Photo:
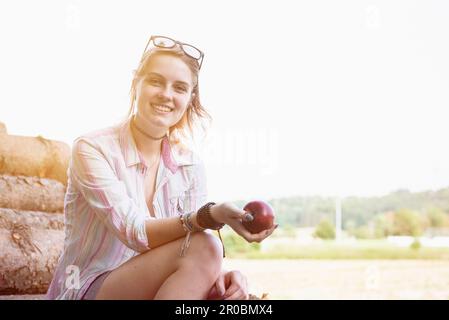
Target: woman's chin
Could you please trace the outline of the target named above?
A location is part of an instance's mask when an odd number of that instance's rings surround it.
[[[166,120],[167,119],[161,119],[160,117],[152,115],[151,116],[145,115],[146,116],[141,116],[140,119],[137,119],[137,122],[142,124],[145,127],[155,127],[159,128],[163,131],[167,131],[170,126],[169,122],[168,124]]]

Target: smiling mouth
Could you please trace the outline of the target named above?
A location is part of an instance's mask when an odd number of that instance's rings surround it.
[[[168,107],[168,106],[156,104],[150,104],[152,108],[158,112],[163,113],[168,113],[173,111],[173,108]]]

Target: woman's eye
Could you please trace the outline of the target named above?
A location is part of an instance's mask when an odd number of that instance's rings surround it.
[[[160,84],[160,81],[156,79],[150,79],[147,81],[151,84],[158,85]]]
[[[176,87],[175,89],[180,92],[186,92],[187,91],[186,88],[182,87]]]

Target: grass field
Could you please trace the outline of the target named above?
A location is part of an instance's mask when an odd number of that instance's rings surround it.
[[[239,250],[228,250],[228,257],[233,258],[260,259],[387,259],[402,260],[406,259],[427,260],[449,260],[449,248],[435,248],[423,247],[416,249],[408,247],[398,247],[381,241],[377,242],[373,241],[369,242],[358,241],[358,244],[339,244],[334,242],[303,245],[276,245],[265,251],[255,250],[237,251]]]
[[[231,258],[246,259],[358,259],[406,260],[410,259],[419,260],[449,260],[449,246],[443,247],[433,247],[421,245],[419,242],[412,246],[400,246],[385,239],[362,240],[348,239],[340,241],[313,239],[303,239],[292,237],[271,237],[264,240],[261,244],[257,243],[249,243],[234,233],[226,230],[223,234],[224,242],[227,256]]]

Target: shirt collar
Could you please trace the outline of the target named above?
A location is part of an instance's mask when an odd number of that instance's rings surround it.
[[[191,165],[197,163],[197,159],[195,158],[194,153],[186,148],[170,143],[169,139],[166,135],[162,141],[162,148],[161,153],[164,165],[166,167],[174,174],[178,170],[180,166]],[[119,135],[119,140],[125,162],[127,167],[141,163],[145,163],[138,150],[133,137],[130,126],[130,118],[121,125]]]

